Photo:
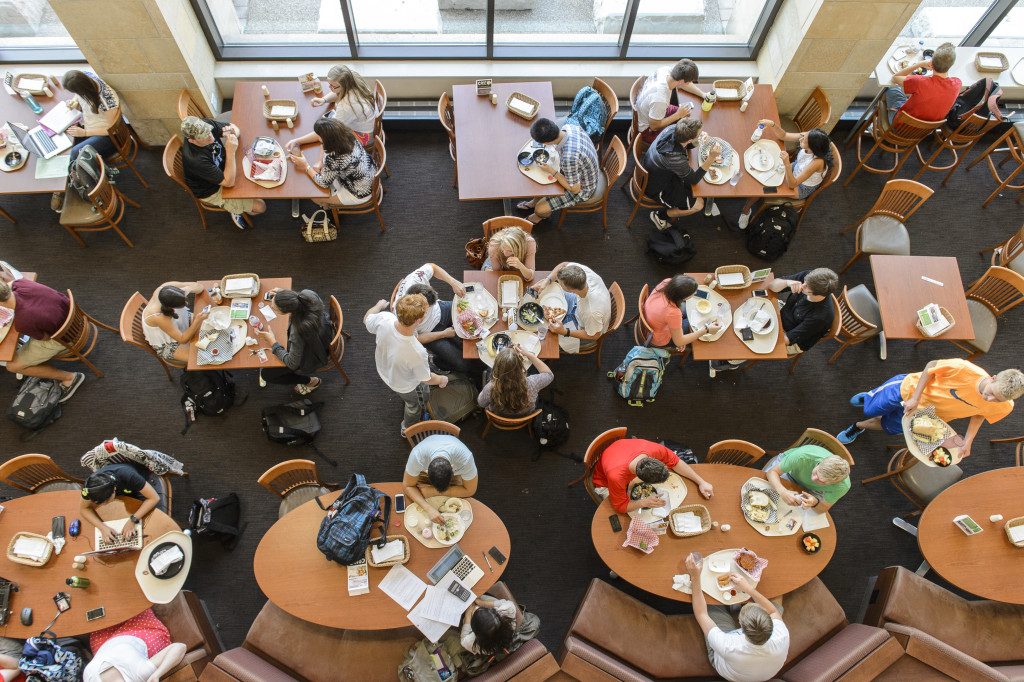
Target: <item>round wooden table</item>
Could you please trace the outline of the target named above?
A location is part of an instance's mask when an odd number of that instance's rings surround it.
[[[1013,547],[1006,535],[1004,525],[1007,520],[1024,515],[1024,498],[1020,495],[1024,486],[1024,467],[1015,467],[988,471],[963,479],[938,495],[926,507],[918,525],[918,543],[923,556],[935,571],[950,583],[977,596],[1002,602],[1024,604],[1024,583],[1021,579],[1021,569],[1024,565],[1024,548]],[[966,513],[984,529],[981,533],[968,537],[953,522],[953,518]],[[1002,515],[1004,520],[993,523],[988,520],[993,513]]]
[[[4,510],[0,518],[0,545],[4,549],[0,564],[0,575],[19,586],[18,593],[12,590],[7,625],[0,628],[0,634],[8,637],[25,638],[39,634],[58,611],[52,599],[59,590],[71,594],[71,608],[60,616],[50,629],[59,637],[85,634],[120,623],[152,606],[134,576],[139,553],[131,552],[110,556],[89,556],[84,569],[73,569],[73,557],[94,549],[95,528],[83,519],[81,533],[76,539],[65,533],[66,543],[60,555],[54,553],[44,566],[36,567],[14,562],[7,558],[6,549],[17,532],[29,532],[45,536],[50,531],[52,517],[64,515],[67,528],[79,516],[81,492],[72,490],[27,495],[3,503]],[[125,518],[138,509],[142,501],[129,498],[115,498],[96,509],[101,519],[108,520]],[[155,510],[144,519],[143,533],[146,544],[179,526],[163,512]],[[64,581],[71,576],[89,577],[91,585],[84,589],[70,588]],[[32,607],[34,623],[30,626],[21,625],[20,614],[24,607]],[[101,606],[105,608],[105,617],[88,622],[85,617],[87,611]]]
[[[700,551],[705,557],[722,549],[746,547],[767,560],[768,564],[757,590],[769,598],[787,593],[805,584],[823,570],[833,555],[837,543],[834,523],[829,516],[830,526],[814,531],[822,541],[822,549],[814,555],[805,554],[800,545],[801,529],[792,535],[777,537],[764,537],[748,523],[742,513],[740,491],[743,484],[752,477],[766,478],[765,473],[754,468],[722,464],[699,464],[692,466],[698,474],[714,486],[714,497],[709,500],[703,498],[692,481],[684,478],[688,491],[682,504],[702,504],[708,508],[712,520],[732,527],[726,533],[715,527],[703,534],[686,538],[676,537],[670,530],[659,538],[659,543],[650,555],[623,545],[630,520],[626,514],[618,514],[623,531],[612,532],[609,518],[615,511],[609,498],[603,501],[593,518],[591,532],[595,548],[608,567],[626,581],[650,593],[678,601],[691,602],[691,595],[671,589],[673,576],[686,572],[685,560],[691,551]],[[798,490],[800,486],[784,481],[788,488]],[[721,603],[706,594],[709,603]]]
[[[254,558],[254,572],[260,588],[272,602],[290,614],[307,621],[334,628],[358,630],[381,630],[410,626],[406,611],[380,589],[379,583],[391,568],[370,568],[370,593],[349,597],[347,589],[347,567],[328,560],[316,546],[316,535],[325,513],[312,499],[280,519],[262,537]],[[483,503],[470,497],[474,519],[458,546],[483,570],[484,575],[472,589],[479,596],[500,578],[508,562],[500,566],[490,557],[493,573],[488,568],[482,553],[495,545],[507,558],[511,556],[509,535],[499,517]],[[430,585],[426,574],[445,553],[448,548],[429,548],[409,536],[411,558],[404,566]],[[409,534],[404,523],[404,515],[395,513],[393,507],[388,535]],[[403,490],[400,482],[372,484],[375,488],[392,497]],[[327,507],[341,493],[332,491],[319,499]]]

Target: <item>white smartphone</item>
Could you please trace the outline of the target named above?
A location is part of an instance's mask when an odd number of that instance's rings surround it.
[[[396,513],[404,513],[406,510],[406,502],[404,494],[399,493],[395,495],[395,509]]]

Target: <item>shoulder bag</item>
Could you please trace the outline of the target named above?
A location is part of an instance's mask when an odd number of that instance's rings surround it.
[[[310,243],[334,241],[337,237],[337,229],[328,219],[326,210],[320,209],[315,212],[312,217],[302,216],[305,226],[302,231],[302,235],[305,241]]]

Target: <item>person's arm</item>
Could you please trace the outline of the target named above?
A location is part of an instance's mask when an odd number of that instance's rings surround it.
[[[422,382],[429,386],[433,386],[435,385],[440,388],[444,388],[448,383],[448,375],[441,375],[430,372],[430,378],[424,382]]]
[[[146,682],[159,682],[161,678],[179,664],[187,651],[185,643],[172,643],[154,655],[149,660],[156,668],[155,672],[148,678]]]
[[[911,414],[917,410],[921,396],[926,388],[933,380],[934,376],[932,371],[936,365],[936,361],[930,361],[925,367],[918,382],[916,389],[912,395],[904,404],[904,414]]]
[[[435,277],[445,282],[452,288],[455,295],[461,297],[465,295],[465,289],[463,283],[453,277],[442,267],[435,263],[430,263],[430,265],[433,269]]]
[[[688,333],[684,333],[681,327],[670,329],[673,343],[677,351],[683,351],[686,346],[697,341],[700,337],[709,332],[713,333],[717,333],[721,326],[720,322],[717,319],[713,321],[695,329]]]
[[[403,489],[408,499],[420,505],[435,524],[443,521],[443,517],[440,512],[426,501],[425,496],[418,484],[418,475],[411,475],[406,471],[403,475]],[[429,490],[436,494],[432,487],[428,486]]]
[[[770,484],[779,494],[788,505],[793,506],[801,506],[801,498],[795,493],[787,488],[782,484],[781,475],[783,473],[781,469],[781,464],[777,464],[767,471],[767,478]]]
[[[366,324],[367,318],[373,315],[381,312],[388,307],[389,304],[387,300],[381,299],[379,302],[365,312],[363,319],[364,326]]]
[[[579,192],[581,188],[580,182],[573,184],[569,178],[559,170],[554,169],[550,164],[544,163],[540,165],[541,170],[551,175],[560,186],[569,192],[574,194]],[[568,162],[566,166],[568,172]]]
[[[817,158],[813,159],[803,170],[798,176],[794,176],[789,158],[789,153],[782,149],[779,153],[779,158],[782,162],[788,186],[791,188],[796,188],[805,181],[813,174],[824,171],[825,163],[823,159]]]
[[[649,113],[648,120],[649,126],[652,130],[659,131],[671,125],[675,124],[678,120],[688,117],[693,107],[688,103],[679,106],[676,112],[670,115],[664,115],[660,118],[656,118]],[[685,84],[678,87],[679,90],[684,90],[702,99],[703,101],[704,93],[694,84]]]
[[[895,85],[903,88],[906,78],[918,69],[923,68],[930,70],[933,70],[931,59],[926,59],[912,64],[897,72],[891,77],[891,82]]]
[[[288,349],[277,341],[270,327],[266,325],[264,330],[255,332],[262,342],[269,345],[273,354],[281,360],[292,372],[297,372],[302,364],[306,342],[304,338],[290,324],[288,330]]]
[[[444,495],[451,497],[465,498],[472,497],[477,491],[479,476],[464,481],[462,485],[455,485],[451,486],[443,492],[435,492],[435,494]]]
[[[972,443],[981,426],[985,419],[983,415],[973,415],[970,420],[967,431],[964,438],[964,443],[961,447],[960,453],[961,457],[969,457]]]
[[[148,514],[156,508],[159,503],[159,495],[153,486],[148,483],[146,483],[140,492],[143,495],[144,499],[138,510],[132,515],[141,520],[144,519]]]
[[[490,409],[490,397],[493,384],[493,379],[486,384],[478,395],[477,404],[483,409]]]
[[[106,542],[111,543],[116,539],[117,535],[113,528],[107,525],[102,521],[89,501],[82,499],[80,506],[80,516],[100,531],[102,539]]]
[[[208,312],[199,311],[193,315],[191,324],[183,331],[179,329],[172,318],[162,314],[156,315],[151,318],[155,325],[180,344],[184,344],[190,342],[201,326],[203,322],[208,316]]]
[[[231,130],[231,126],[227,126],[223,131],[222,139],[225,150],[225,166],[223,170],[224,178],[219,184],[223,187],[230,188],[234,186],[236,179],[236,152],[238,145],[238,139],[235,133]]]
[[[685,566],[690,577],[692,589],[692,607],[694,615],[706,638],[711,630],[717,627],[709,615],[705,596],[701,588],[700,577],[700,566],[694,561],[692,553],[686,557]]]
[[[821,338],[830,326],[831,323],[822,318],[814,316],[808,316],[791,329],[785,331],[785,343],[788,345],[797,344],[802,348],[805,343]]]
[[[776,139],[782,141],[798,141],[800,137],[800,133],[790,133],[781,128],[781,126],[771,119],[760,119],[757,124],[764,125],[766,130],[769,130]]]
[[[771,618],[781,620],[782,616],[774,604],[757,591],[753,582],[748,578],[738,572],[731,572],[730,577],[734,585],[740,590],[749,594],[754,602],[766,611]]]
[[[556,266],[545,279],[540,282],[546,282],[545,287],[550,284],[557,280],[560,273],[563,267],[569,265],[570,261],[563,261]]]
[[[435,331],[421,333],[417,335],[418,340],[423,344],[427,344],[440,339],[455,337],[456,335],[454,327],[449,327],[449,328],[434,332]]]
[[[701,494],[707,499],[712,498],[714,493],[713,486],[699,475],[689,464],[680,459],[672,469],[672,471],[696,483]]]
[[[290,154],[294,154],[302,146],[316,143],[317,144],[321,143],[319,136],[311,132],[288,141],[285,145],[285,151]],[[314,98],[314,103],[317,98]]]

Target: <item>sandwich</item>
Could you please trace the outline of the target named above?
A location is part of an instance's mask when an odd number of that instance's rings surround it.
[[[749,573],[753,570],[756,564],[756,557],[753,553],[744,552],[739,554],[738,558],[736,560],[738,565],[745,571]]]
[[[768,495],[762,491],[755,490],[748,493],[748,503],[753,506],[760,507],[767,507],[771,506],[771,501]]]
[[[932,443],[941,441],[945,438],[946,430],[945,424],[934,418],[927,416],[919,416],[912,421],[911,428],[912,434],[919,440]]]

